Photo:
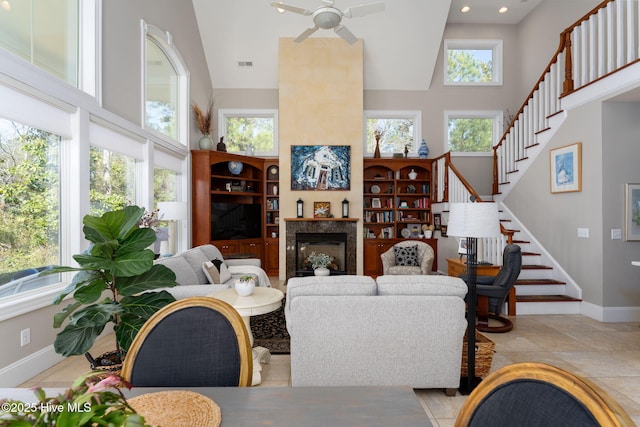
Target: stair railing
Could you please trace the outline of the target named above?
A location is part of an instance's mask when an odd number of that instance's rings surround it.
[[[549,128],[549,119],[561,111],[561,98],[639,61],[640,55],[640,39],[639,35],[640,9],[637,0],[605,0],[561,33],[559,45],[554,55],[523,104],[513,118],[499,142],[493,148],[493,194],[500,194],[500,185],[509,184],[509,175],[518,171],[518,162],[527,158],[527,149],[536,145],[536,136]]]
[[[473,200],[480,202],[484,202],[479,195],[451,162],[450,151],[434,160],[432,168],[433,182],[434,184],[433,203],[469,203]],[[512,241],[513,232],[504,228],[501,223],[501,228],[502,236],[495,238],[486,238],[478,239],[478,260],[485,261],[497,265],[502,265],[502,254],[505,244]]]

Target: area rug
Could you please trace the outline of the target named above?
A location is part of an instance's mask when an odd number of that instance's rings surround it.
[[[261,346],[269,349],[272,354],[290,354],[290,337],[286,329],[284,310],[285,300],[283,299],[281,307],[275,311],[263,315],[259,315],[251,317],[251,327],[254,338],[254,346]]]

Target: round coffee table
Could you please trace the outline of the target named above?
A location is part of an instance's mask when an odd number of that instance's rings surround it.
[[[226,302],[236,309],[241,316],[249,333],[250,343],[253,348],[254,338],[251,330],[250,321],[251,316],[265,314],[276,310],[281,306],[281,302],[284,297],[284,293],[277,289],[269,287],[256,287],[250,296],[242,297],[232,288],[214,292],[207,296],[216,298]],[[256,347],[252,349],[253,353],[253,374],[252,385],[257,385],[261,383],[261,363],[269,363],[270,359],[270,353],[268,349],[263,347]]]

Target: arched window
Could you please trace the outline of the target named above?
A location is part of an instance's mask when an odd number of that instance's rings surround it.
[[[141,21],[143,37],[142,49],[143,53],[143,62],[142,66],[143,74],[143,122],[145,128],[153,130],[181,143],[187,146],[188,136],[188,72],[180,55],[173,43],[171,34]]]

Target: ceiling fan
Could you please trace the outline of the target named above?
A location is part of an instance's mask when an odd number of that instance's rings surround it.
[[[343,17],[351,18],[354,17],[361,17],[370,14],[383,11],[385,7],[383,2],[372,3],[350,7],[344,10],[334,7],[335,0],[322,0],[323,5],[312,11],[307,9],[288,5],[281,2],[272,2],[271,6],[276,7],[280,12],[288,11],[308,16],[311,15],[315,26],[309,28],[297,37],[294,41],[299,43],[303,41],[320,28],[325,29],[334,29],[335,33],[350,44],[354,44],[357,40],[356,36],[343,25],[341,23]]]

